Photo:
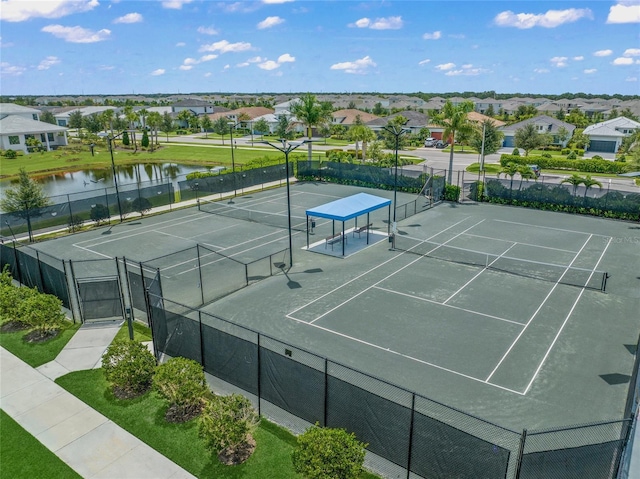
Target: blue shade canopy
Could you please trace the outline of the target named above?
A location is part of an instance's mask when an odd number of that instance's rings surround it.
[[[325,218],[340,221],[345,221],[362,215],[386,206],[391,205],[391,200],[364,193],[359,193],[355,195],[333,201],[317,207],[306,210],[306,215],[314,217]]]

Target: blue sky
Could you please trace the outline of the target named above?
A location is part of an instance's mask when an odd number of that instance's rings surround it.
[[[640,94],[640,0],[573,1],[308,1],[300,0],[222,1],[176,0],[118,1],[0,0],[0,94],[5,95],[121,94],[215,92],[261,93],[316,92],[438,92],[494,90],[499,93],[559,94],[565,92],[583,92],[597,94]]]

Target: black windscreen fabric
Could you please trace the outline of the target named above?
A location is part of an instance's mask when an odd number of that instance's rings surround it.
[[[156,350],[160,353],[166,353],[165,348],[167,343],[168,333],[166,317],[165,311],[162,305],[158,302],[156,297],[150,298],[151,302],[150,308],[151,316],[151,325],[154,345]]]
[[[410,409],[351,384],[336,378],[328,376],[327,427],[344,428],[348,431],[354,432],[359,440],[369,444],[368,450],[394,463],[406,468],[408,459],[411,413]]]
[[[70,302],[66,279],[64,272],[46,263],[40,262],[40,267],[42,275],[44,292],[58,297],[66,308],[70,308]]]
[[[22,283],[29,287],[37,287],[38,291],[43,292],[44,290],[41,279],[38,259],[19,250],[16,250],[19,264]]]
[[[194,360],[201,364],[202,360],[200,342],[200,336],[199,323],[185,316],[173,313],[165,310],[167,333],[164,343],[158,345],[159,349],[171,357],[175,357],[179,356]]]
[[[82,312],[84,320],[109,318],[118,317],[123,317],[122,303],[119,284],[117,278],[112,280],[106,280],[86,282],[78,282],[78,290],[82,306]]]
[[[436,420],[416,412],[414,416],[414,421],[411,463],[411,471],[423,477],[427,477],[431,479],[449,479],[454,477],[458,479],[497,479],[506,477],[510,453],[509,451]]]
[[[206,372],[237,386],[254,395],[258,395],[258,345],[203,324],[202,329],[204,355],[204,368]]]
[[[16,261],[16,256],[15,249],[7,246],[3,244],[0,244],[0,265],[3,271],[6,265],[8,265],[12,278],[20,282],[20,276],[18,270],[18,265]]]
[[[609,441],[601,444],[524,454],[522,460],[521,471],[518,479],[615,479],[622,448],[622,441]]]
[[[260,386],[261,398],[311,423],[319,422],[322,424],[324,420],[324,373],[267,349],[260,347],[260,354],[261,367],[260,376]]]

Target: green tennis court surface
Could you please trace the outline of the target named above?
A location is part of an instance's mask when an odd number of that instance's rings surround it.
[[[294,267],[288,272],[262,280],[203,307],[216,315],[510,429],[557,427],[622,417],[640,324],[640,230],[637,224],[500,206],[443,204],[398,222],[395,247],[383,240],[344,258],[307,251],[304,227],[292,230]],[[42,243],[36,247],[62,259],[94,259],[123,256],[161,269],[163,290],[173,301],[186,303],[201,296],[199,280],[225,282],[225,270],[209,270],[213,277],[198,278],[194,255],[174,253],[198,245],[201,271],[210,263],[223,264],[260,258],[288,247],[288,231],[283,227],[287,200],[282,189],[254,193],[236,198],[232,205],[207,205],[208,212],[192,208]],[[374,191],[336,185],[303,183],[292,186],[292,216],[306,223],[305,210],[361,191],[392,199],[392,191]],[[318,222],[310,243],[321,241],[332,233],[331,223]],[[372,218],[375,233],[387,233],[388,218],[382,213]],[[398,194],[398,204],[414,200],[415,196]],[[273,264],[287,261],[285,252]]]

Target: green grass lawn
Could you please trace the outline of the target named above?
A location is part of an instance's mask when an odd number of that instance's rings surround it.
[[[76,472],[49,450],[33,436],[24,429],[2,410],[0,410],[0,454],[1,460],[0,473],[3,478],[20,479],[31,479],[82,478]]]
[[[290,457],[296,443],[295,437],[285,430],[263,419],[255,435],[257,444],[256,451],[246,463],[236,466],[224,466],[207,452],[203,442],[197,435],[197,419],[184,424],[169,424],[163,418],[168,405],[154,392],[150,392],[143,396],[132,400],[119,400],[114,397],[104,377],[102,369],[96,369],[71,373],[57,379],[56,383],[164,455],[168,458],[199,478],[223,479],[228,478],[259,479],[284,479],[301,477],[294,472]],[[371,479],[378,477],[367,473],[362,476],[363,479]]]
[[[569,176],[574,173],[575,173],[583,177],[589,175],[593,177],[606,178],[616,178],[620,175],[607,173],[587,173],[574,170],[565,170],[543,169],[541,172],[542,175],[548,175]],[[490,175],[498,174],[503,169],[499,163],[485,163],[485,172]],[[478,173],[479,169],[479,163],[473,163],[466,168],[466,172]]]
[[[133,323],[134,341],[143,342],[152,341],[152,334],[150,328],[145,325],[135,321]],[[127,322],[125,321],[114,338],[114,341],[122,339],[129,339],[129,331]]]
[[[59,353],[74,335],[81,325],[71,323],[55,338],[43,343],[27,343],[22,339],[28,331],[22,331],[7,333],[0,333],[0,346],[1,346],[33,367],[37,367],[47,363],[55,359]]]
[[[484,171],[488,174],[493,175],[491,174],[496,174],[500,172],[502,168],[499,163],[484,163]],[[466,168],[466,172],[478,173],[480,169],[480,163],[473,163]]]

